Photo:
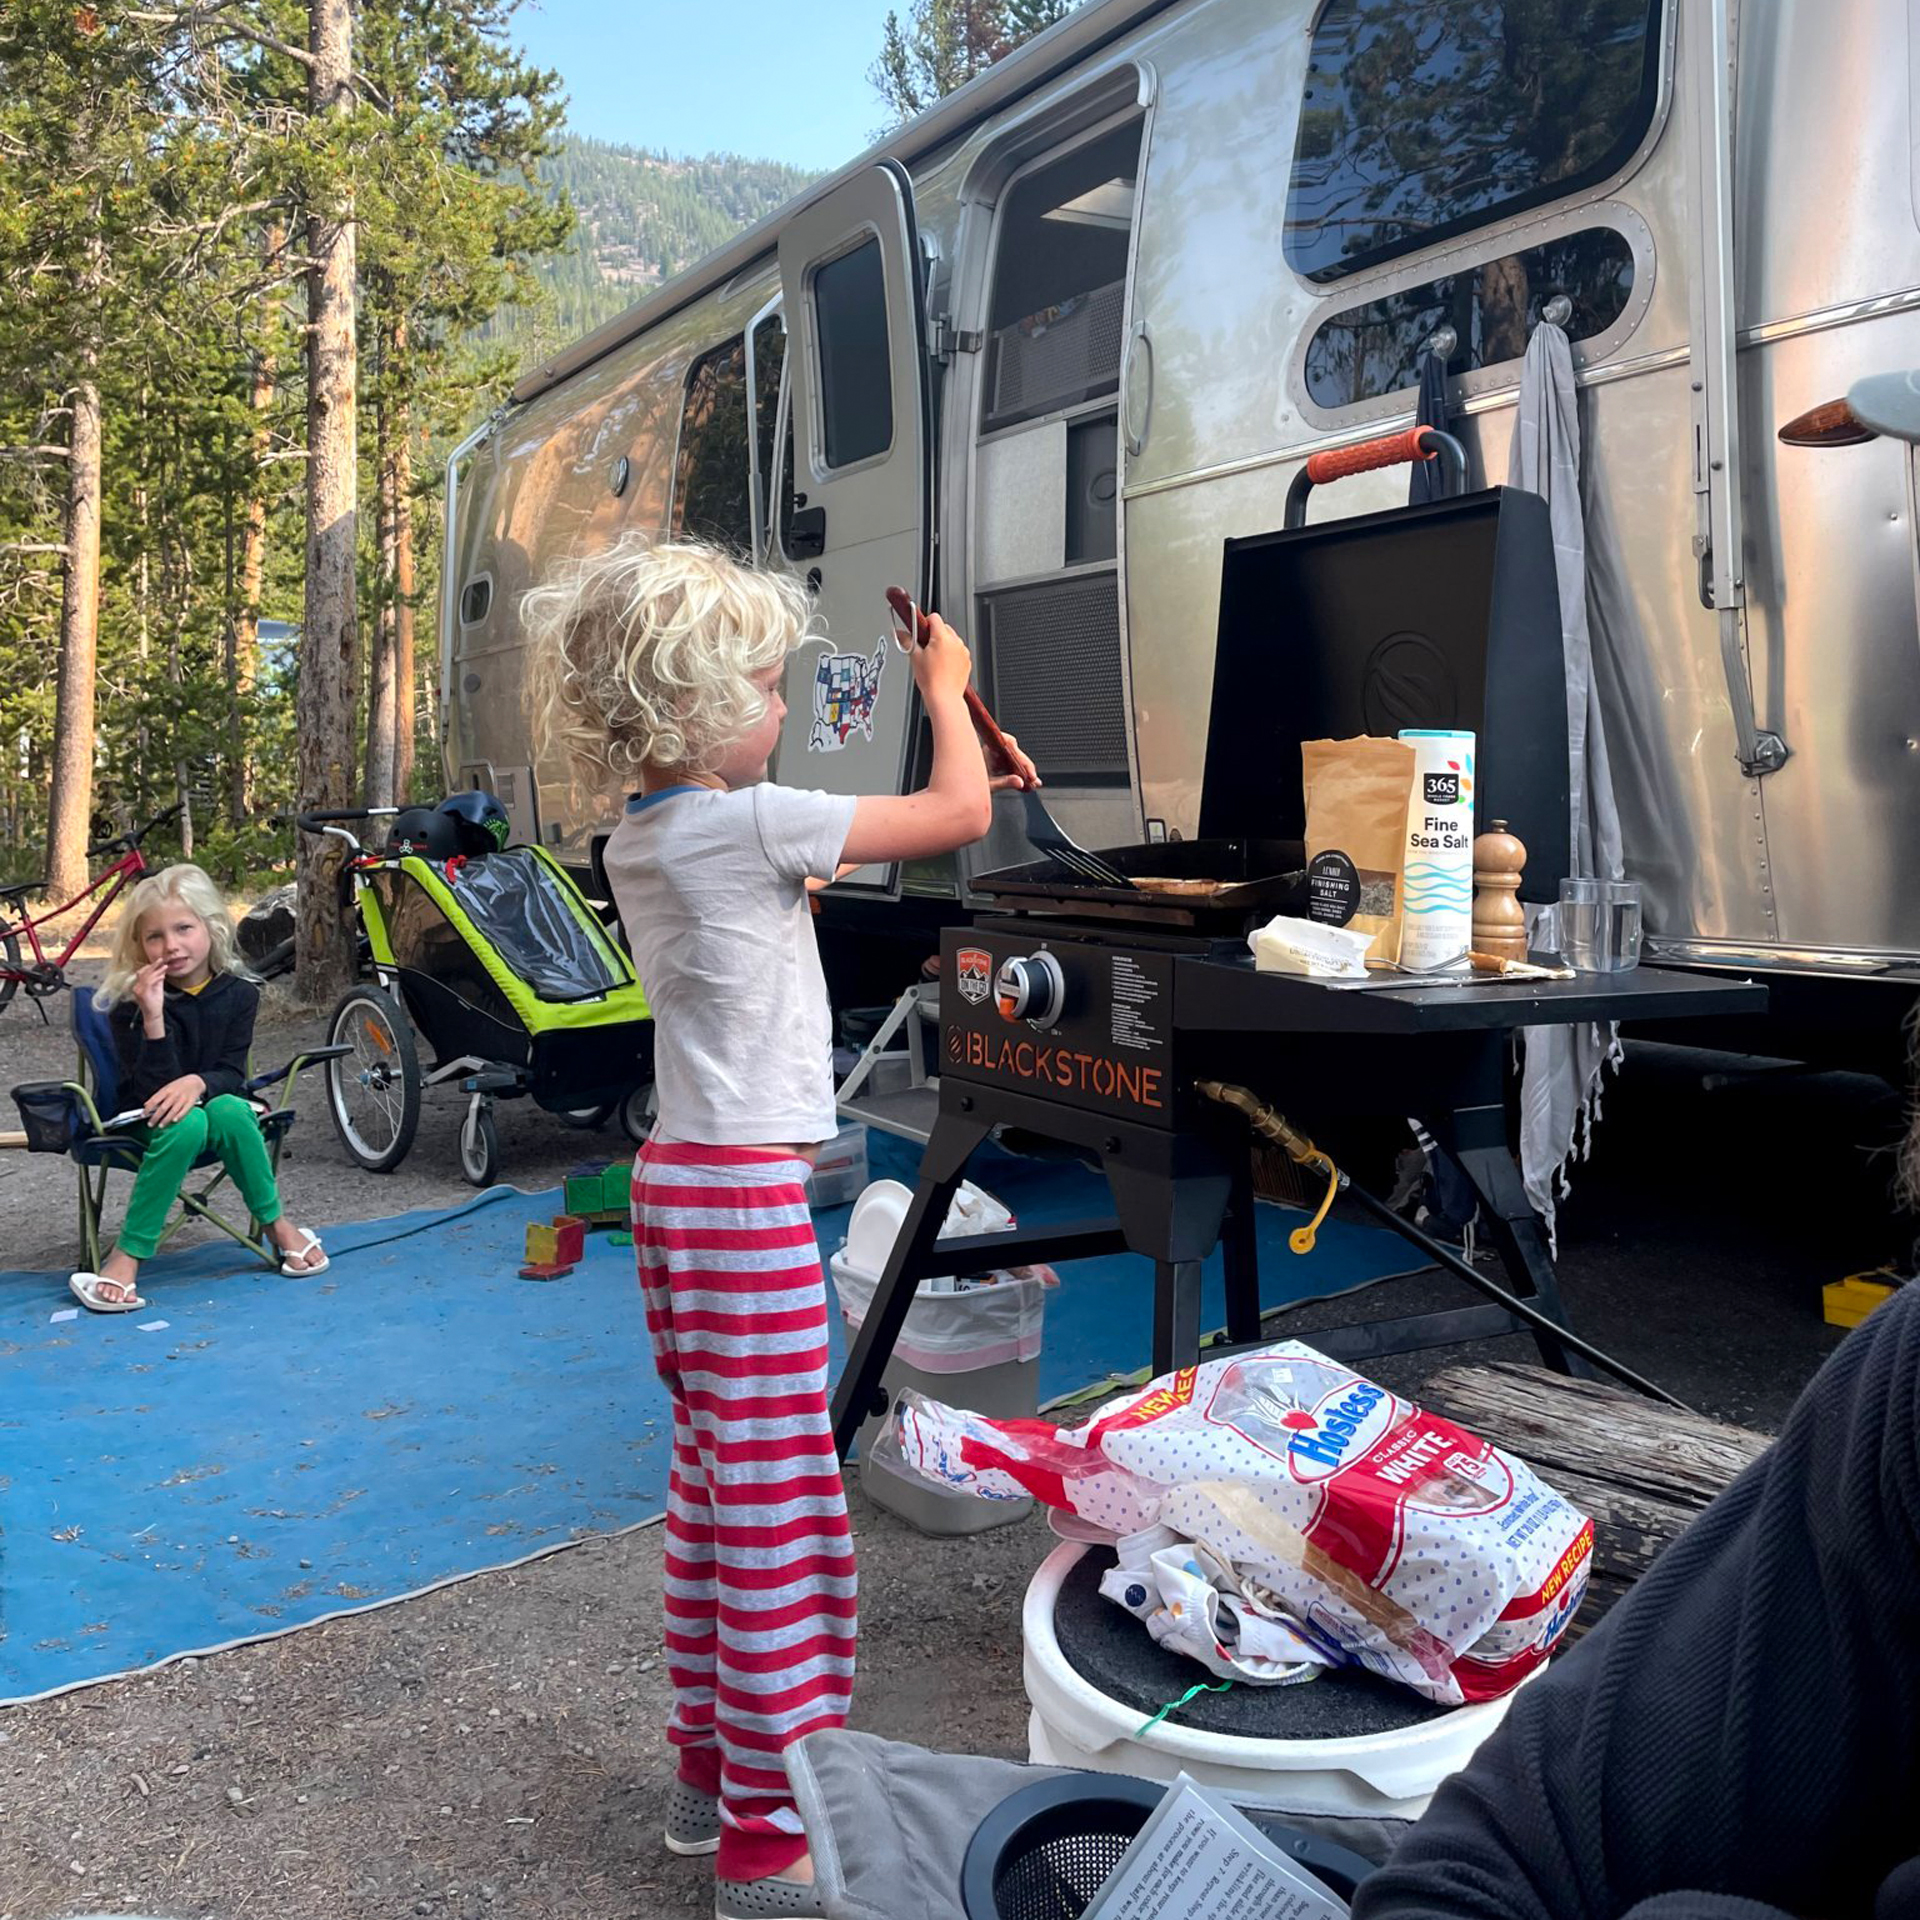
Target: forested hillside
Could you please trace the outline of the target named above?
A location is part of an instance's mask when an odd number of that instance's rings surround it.
[[[568,136],[539,170],[551,193],[570,202],[578,223],[570,246],[534,264],[534,275],[551,296],[539,311],[506,311],[489,323],[488,337],[523,347],[528,358],[586,334],[796,194],[812,176],[788,166],[723,154],[691,159]]]

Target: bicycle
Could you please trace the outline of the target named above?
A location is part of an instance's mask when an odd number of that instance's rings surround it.
[[[0,887],[0,908],[11,905],[18,918],[0,922],[0,1011],[23,986],[31,1000],[42,1001],[66,987],[66,968],[122,891],[151,870],[140,849],[145,838],[184,811],[184,802],[167,809],[130,833],[112,836],[87,848],[88,860],[121,848],[120,856],[75,897],[36,916],[28,917],[18,903],[42,884],[33,880]],[[81,905],[104,888],[103,897],[57,955],[50,957],[41,942],[38,929]],[[32,952],[32,962],[23,962],[20,941],[23,934]]]

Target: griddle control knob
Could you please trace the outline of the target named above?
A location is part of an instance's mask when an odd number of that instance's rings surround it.
[[[1044,949],[1030,956],[1011,958],[1002,963],[995,980],[995,999],[1000,1016],[1011,1022],[1024,1021],[1038,1029],[1049,1029],[1062,1017],[1066,996],[1064,975],[1056,956]]]

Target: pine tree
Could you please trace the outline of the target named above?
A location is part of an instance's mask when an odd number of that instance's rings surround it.
[[[886,17],[881,52],[868,76],[899,123],[912,119],[1071,11],[1070,0],[913,0],[906,20],[891,10]]]

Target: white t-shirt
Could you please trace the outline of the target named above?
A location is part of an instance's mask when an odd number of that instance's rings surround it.
[[[820,1142],[837,1131],[830,1058],[830,1013],[805,883],[808,877],[832,878],[852,824],[856,798],[762,784],[731,792],[688,786],[633,799],[606,846],[605,868],[639,977],[655,1018],[655,1065],[659,1131],[675,1140],[717,1145]]]

